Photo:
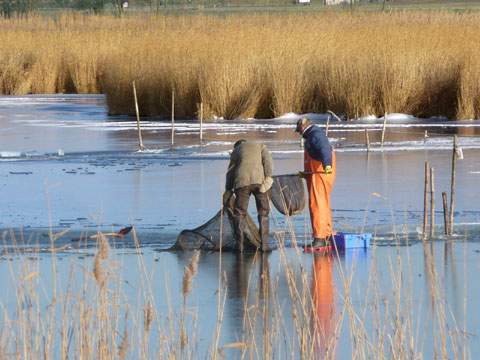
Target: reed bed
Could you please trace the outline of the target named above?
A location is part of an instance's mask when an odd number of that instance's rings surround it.
[[[352,117],[398,112],[424,117],[441,115],[461,119],[480,118],[480,43],[478,39],[479,14],[456,14],[448,12],[399,11],[390,13],[332,12],[289,14],[183,15],[138,15],[120,18],[74,14],[64,14],[52,18],[0,19],[0,94],[59,93],[105,93],[110,114],[134,114],[132,81],[136,80],[141,114],[168,117],[171,107],[171,94],[175,90],[175,115],[182,118],[195,118],[201,101],[207,120],[216,116],[229,119],[254,117],[269,118],[289,112],[303,113],[332,111]]]

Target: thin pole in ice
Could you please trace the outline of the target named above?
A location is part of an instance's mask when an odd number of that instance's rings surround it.
[[[142,138],[140,123],[140,119],[138,101],[137,94],[136,90],[135,81],[132,82],[133,88],[134,98],[136,115],[137,125],[138,134],[139,144],[139,150],[142,151],[145,149]]]
[[[200,105],[200,123],[200,135],[199,133],[200,139],[200,143],[204,142],[203,141],[203,102],[201,102]]]
[[[429,236],[431,241],[435,233],[434,227],[435,225],[435,189],[434,172],[434,168],[430,166],[430,232]]]
[[[383,149],[385,134],[387,121],[387,117],[388,113],[385,113],[384,118],[383,126],[382,130],[381,143],[382,152],[383,150]]]
[[[450,215],[449,226],[449,235],[453,235],[454,217],[455,195],[455,185],[456,181],[455,177],[456,173],[457,145],[457,137],[458,136],[454,135],[453,142],[452,157],[451,180],[451,185],[450,204],[449,217]]]
[[[367,152],[370,152],[370,143],[368,129],[365,129],[365,138],[366,142]]]
[[[174,144],[175,128],[174,112],[175,102],[175,92],[173,88],[172,90],[172,94],[171,113],[171,145],[173,148]]]
[[[447,235],[449,234],[449,218],[447,200],[447,194],[446,192],[442,192],[443,207],[444,223],[444,234]]]
[[[426,234],[428,223],[428,194],[429,174],[429,165],[428,161],[425,161],[424,185],[424,201],[423,222],[423,226],[422,237],[424,241],[426,238]]]

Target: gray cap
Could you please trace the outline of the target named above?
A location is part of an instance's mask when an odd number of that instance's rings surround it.
[[[311,121],[307,118],[306,117],[299,119],[297,122],[295,132],[301,133],[302,128],[303,128],[310,125],[311,123]]]

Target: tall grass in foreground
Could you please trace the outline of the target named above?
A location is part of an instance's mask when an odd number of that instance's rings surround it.
[[[184,300],[170,306],[166,314],[158,311],[152,289],[152,270],[146,267],[141,250],[137,247],[138,268],[127,270],[139,272],[140,283],[128,284],[120,275],[120,264],[112,259],[110,246],[105,236],[99,236],[97,253],[81,262],[70,256],[69,286],[63,287],[57,284],[57,254],[52,241],[51,258],[52,272],[41,273],[39,263],[29,256],[7,251],[2,256],[21,258],[10,262],[14,309],[3,303],[0,332],[0,359],[9,357],[31,359],[57,358],[100,359],[155,358],[164,359],[233,358],[283,359],[334,359],[340,344],[349,347],[353,359],[420,359],[427,356],[423,351],[425,340],[433,342],[435,358],[469,358],[465,332],[451,317],[443,295],[442,280],[437,277],[430,243],[424,244],[424,260],[426,280],[429,286],[430,304],[418,304],[418,294],[411,293],[414,275],[408,270],[411,266],[409,257],[403,259],[398,253],[389,258],[390,268],[378,270],[373,247],[367,287],[362,290],[365,300],[360,304],[354,302],[352,281],[356,266],[348,269],[338,261],[340,281],[335,283],[335,302],[325,285],[334,286],[329,268],[335,259],[324,256],[314,257],[313,269],[305,269],[300,248],[295,247],[291,252],[280,246],[280,269],[272,277],[267,255],[256,254],[253,261],[260,264],[260,276],[252,271],[244,258],[239,269],[247,280],[247,288],[243,290],[243,328],[237,329],[240,335],[236,342],[222,343],[219,336],[224,332],[223,321],[227,289],[237,286],[228,284],[228,275],[220,264],[219,273],[218,304],[212,303],[211,308],[217,307],[217,324],[215,333],[205,333],[203,328],[198,328],[197,319],[202,309],[190,308],[187,299],[195,283],[201,253],[195,252],[185,268],[179,298]],[[415,316],[417,307],[431,310],[432,324],[425,326]],[[199,338],[211,342],[209,354],[198,353]],[[393,294],[381,288],[381,276],[388,276]],[[136,300],[126,296],[125,287],[132,287],[137,290]],[[172,286],[167,284],[162,296],[171,297]],[[51,293],[43,286],[51,281]],[[366,324],[370,316],[372,325]]]
[[[422,116],[444,115],[455,118],[480,118],[480,43],[478,39],[479,14],[458,14],[439,12],[409,12],[385,13],[338,13],[298,14],[205,16],[201,15],[175,16],[153,16],[141,15],[123,18],[71,14],[50,18],[36,17],[25,19],[0,20],[0,94],[52,93],[106,93],[110,114],[134,114],[132,80],[137,81],[141,114],[167,116],[170,112],[171,92],[175,91],[175,112],[178,117],[196,117],[199,102],[203,102],[206,117],[221,116],[226,118],[247,117],[272,117],[288,112],[323,112],[328,109],[353,117],[371,114],[382,115],[386,112],[402,112]]]

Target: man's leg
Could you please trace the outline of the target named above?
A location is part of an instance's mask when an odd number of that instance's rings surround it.
[[[271,250],[268,244],[269,234],[269,212],[270,208],[269,197],[269,192],[263,193],[260,192],[259,189],[260,186],[258,186],[253,193],[255,197],[256,204],[258,216],[259,228],[260,236],[262,244],[262,251],[271,251]]]
[[[242,252],[244,251],[245,236],[244,233],[245,219],[247,212],[250,193],[249,187],[243,187],[235,190],[235,201],[233,214],[234,226],[234,232],[238,247],[239,251]]]
[[[330,195],[331,187],[329,183],[323,178],[324,174],[316,174],[312,176],[312,184],[309,190],[309,205],[311,220],[312,222],[313,234],[315,238],[326,238],[332,234],[332,219],[330,207]]]
[[[332,173],[330,174],[313,174],[307,183],[309,195],[309,207],[314,238],[316,239],[329,240],[333,232],[333,224],[330,203],[330,194],[334,186],[336,167],[335,154],[333,154]],[[322,245],[321,241],[318,245]]]

